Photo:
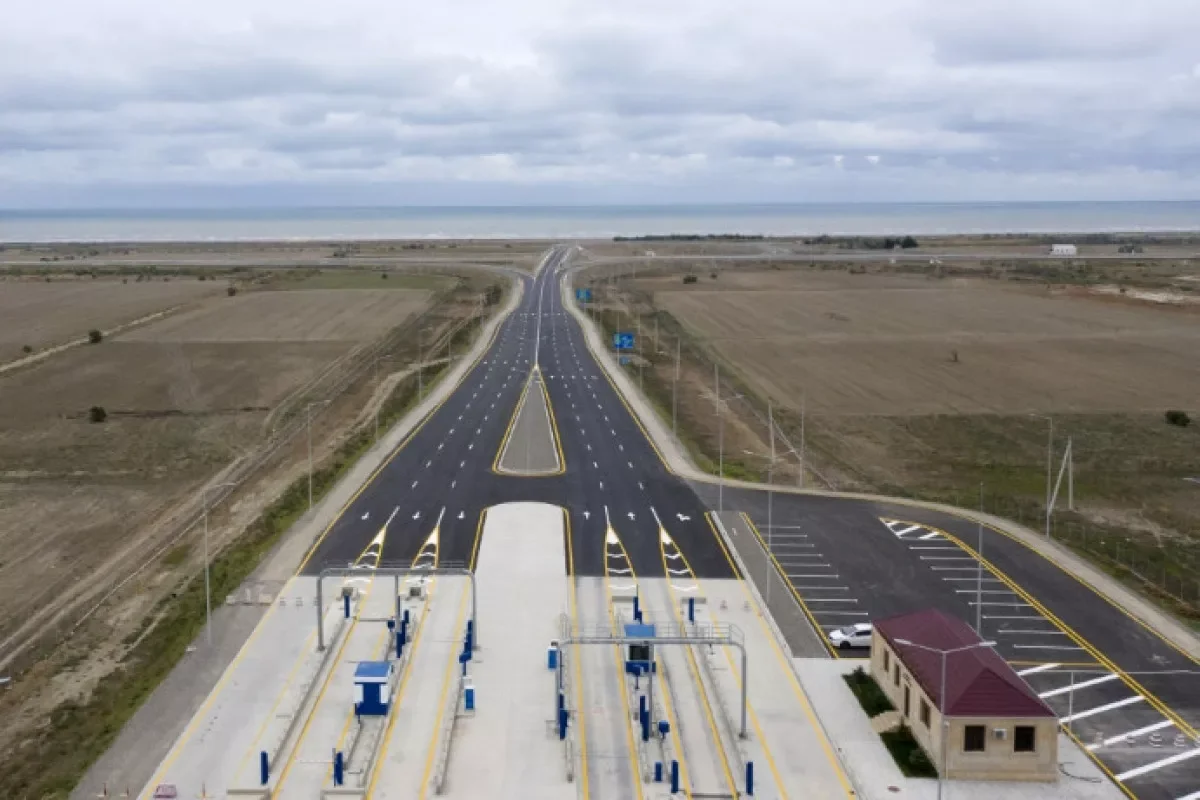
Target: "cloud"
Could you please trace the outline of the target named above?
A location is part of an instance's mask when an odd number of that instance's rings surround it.
[[[186,206],[190,197],[273,197],[363,196],[430,197],[473,203],[480,187],[511,202],[621,200],[951,199],[973,197],[1182,197],[1200,194],[1200,105],[1193,42],[1200,38],[1200,9],[1170,0],[987,0],[950,6],[930,0],[904,0],[867,7],[757,0],[735,6],[715,0],[664,0],[649,7],[629,0],[516,0],[397,5],[376,0],[218,0],[188,5],[132,0],[47,0],[10,9],[0,30],[0,206],[130,197],[121,185]]]

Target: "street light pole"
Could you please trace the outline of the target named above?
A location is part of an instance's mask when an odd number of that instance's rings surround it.
[[[800,461],[800,488],[804,488],[805,482],[805,436],[806,432],[805,428],[806,412],[806,393],[802,391],[801,401],[800,444],[800,451],[799,455]]]
[[[940,762],[938,771],[937,800],[942,800],[944,776],[947,770],[946,744],[948,737],[949,726],[945,712],[945,690],[947,657],[952,654],[982,647],[995,647],[997,641],[981,641],[970,645],[944,650],[920,644],[904,639],[895,639],[896,644],[914,647],[940,655],[941,663],[940,688],[938,702],[938,708],[941,722]]]
[[[980,487],[980,517],[977,521],[977,534],[978,538],[977,549],[977,586],[976,619],[975,629],[977,634],[982,637],[982,592],[983,570],[983,534],[982,517],[984,504],[983,500],[984,494],[984,485],[981,480]]]
[[[719,513],[723,513],[723,495],[724,483],[723,460],[723,436],[724,428],[723,415],[721,407],[719,372],[719,365],[714,363],[714,402],[718,419],[719,459]]]
[[[673,436],[677,438],[677,386],[680,375],[680,361],[681,339],[677,337],[677,342],[674,377],[672,385],[672,428]]]
[[[772,542],[773,530],[773,472],[776,456],[772,401],[768,398],[768,419],[770,431],[770,459],[768,463],[768,519],[767,523],[768,531],[768,552],[773,555],[773,546]],[[768,580],[766,590],[766,601],[769,609],[772,580]]]
[[[1052,479],[1051,475],[1053,466],[1053,418],[1048,416],[1049,426],[1047,457],[1046,488],[1046,506],[1045,535],[1049,540],[1051,533],[1051,516],[1052,512],[1051,503],[1051,487]]]
[[[312,414],[313,407],[327,405],[329,401],[315,401],[307,404],[306,409],[307,454],[308,468],[308,509],[311,510],[313,506],[313,461],[311,428]]]
[[[230,481],[212,486],[207,486],[202,489],[203,521],[203,547],[206,623],[206,633],[207,643],[211,648],[212,642],[211,611],[210,553],[209,546],[209,511],[208,492],[212,489],[217,489],[237,486]]]

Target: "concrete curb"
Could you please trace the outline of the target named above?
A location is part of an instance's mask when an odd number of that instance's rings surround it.
[[[1065,547],[1013,521],[944,504],[882,495],[791,487],[776,484],[772,487],[775,492],[902,505],[946,514],[974,523],[979,523],[1024,545],[1063,570],[1127,615],[1155,633],[1200,664],[1200,636],[1184,624]],[[563,304],[580,323],[592,353],[639,421],[670,471],[685,479],[716,485],[723,481],[698,469],[655,412],[604,346],[599,332],[588,317],[575,304],[572,291],[574,274],[585,267],[568,267],[563,285]],[[724,485],[761,491],[769,488],[764,484],[725,478]]]

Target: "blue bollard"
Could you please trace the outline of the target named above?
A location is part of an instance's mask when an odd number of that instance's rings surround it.
[[[694,624],[695,620],[695,597],[688,597],[688,622]]]
[[[469,684],[464,687],[464,709],[467,711],[475,711],[475,688]]]
[[[679,764],[677,760],[672,760],[670,772],[670,790],[671,794],[675,794],[679,792]]]
[[[658,730],[660,737],[664,739],[670,730],[670,726],[668,721],[664,719],[658,721]]]
[[[746,794],[750,796],[754,796],[754,766],[752,761],[748,761],[746,764]]]
[[[642,711],[640,715],[641,735],[642,741],[645,742],[649,740],[650,734],[650,717],[648,711]]]
[[[405,643],[402,631],[396,634],[395,646],[396,654],[396,659],[399,660],[402,656]]]
[[[565,740],[568,722],[568,711],[564,708],[560,708],[558,720],[559,726],[559,736],[560,740]]]
[[[344,782],[344,760],[342,751],[337,751],[334,756],[333,773],[334,786],[342,786]]]
[[[558,663],[558,650],[554,645],[547,648],[547,668],[553,670],[557,669]]]
[[[403,612],[403,618],[402,616],[403,624],[407,625],[410,620],[410,609],[405,608]]]
[[[654,782],[659,783],[663,782],[663,764],[660,760],[660,762],[655,762],[654,771]]]
[[[633,616],[635,621],[640,621],[641,617],[640,602],[639,597],[636,593],[633,599]]]
[[[407,622],[402,622],[400,627],[399,634],[400,639],[403,644],[406,644],[408,639],[407,632],[408,634],[408,626]]]
[[[393,631],[396,627],[396,618],[389,618],[386,623],[388,631]]]
[[[260,785],[265,786],[269,783],[269,761],[267,751],[260,751]]]
[[[349,620],[350,614],[350,598],[349,594],[343,594],[343,604],[344,618]]]
[[[646,714],[647,710],[647,699],[646,695],[639,695],[639,717]]]
[[[558,692],[558,710],[561,714],[565,707],[565,696],[563,692]]]

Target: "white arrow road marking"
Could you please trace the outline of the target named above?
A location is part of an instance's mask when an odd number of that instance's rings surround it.
[[[691,517],[677,512],[676,517],[681,521],[690,521]]]
[[[635,519],[635,513],[631,511],[627,513],[627,515],[631,521]]]
[[[590,511],[586,510],[585,509],[582,513],[586,520],[590,519]]]
[[[451,484],[451,487],[452,489],[456,487],[457,480],[453,480]]]
[[[638,482],[639,489],[644,491],[644,486],[642,482]]]
[[[412,519],[415,520],[419,520],[421,515],[420,511],[417,511],[413,514]]]
[[[475,443],[471,443],[467,446],[469,450],[473,450],[474,444]]]
[[[598,464],[596,461],[592,461],[593,465],[594,468],[598,468]]]
[[[611,522],[607,505],[603,505],[606,523],[606,527],[611,528]]]
[[[461,461],[460,462],[460,469],[464,467],[465,465],[465,460]]]
[[[429,468],[431,464],[431,460],[427,460],[426,465],[425,463],[425,468]]]
[[[365,521],[369,519],[370,515],[369,511],[362,515],[361,519]]]
[[[414,480],[411,485],[410,489],[414,489],[418,485],[418,481]]]
[[[622,444],[618,444],[619,450],[623,452],[624,449]]]
[[[400,508],[399,506],[396,506],[386,522],[385,521],[384,528],[386,528],[391,522],[399,512]]]
[[[461,520],[465,519],[465,513],[462,511],[460,511],[457,517],[457,519]]]
[[[602,491],[604,488],[604,486],[603,481],[600,481],[599,483],[599,487]]]
[[[631,470],[633,467],[633,465],[631,461],[627,461],[628,466]]]
[[[453,428],[449,429],[448,435],[453,435],[455,431],[455,428],[451,427]]]
[[[590,452],[592,448],[591,448],[590,444],[587,444],[585,445],[588,451]]]
[[[439,451],[443,449],[444,445],[444,443],[439,443],[438,448],[437,448]]]

